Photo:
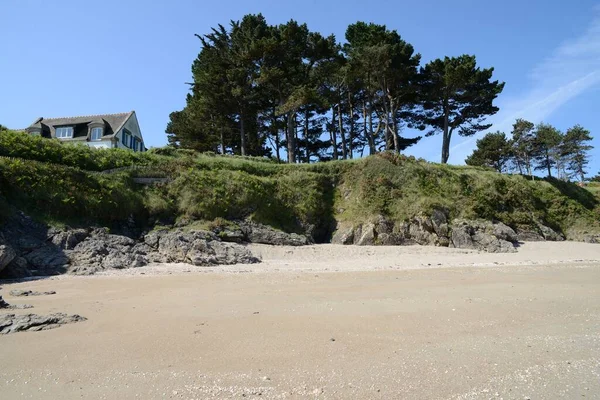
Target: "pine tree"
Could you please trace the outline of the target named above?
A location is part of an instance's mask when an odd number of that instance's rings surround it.
[[[474,151],[465,161],[467,165],[476,166],[485,166],[490,167],[501,173],[505,171],[508,162],[510,158],[510,144],[504,132],[496,132],[487,134],[476,142],[476,148]]]
[[[566,163],[568,168],[572,175],[577,176],[582,183],[585,180],[586,168],[589,163],[589,151],[594,147],[586,143],[592,140],[592,136],[588,130],[579,125],[575,125],[575,126],[567,130],[564,139],[564,153],[567,160]]]
[[[490,128],[491,124],[484,124],[485,117],[496,113],[500,109],[493,105],[493,101],[503,90],[505,84],[498,81],[491,81],[494,68],[482,69],[477,67],[475,56],[467,55],[463,56],[433,60],[420,70],[421,109],[419,120],[421,124],[432,128],[425,136],[431,136],[441,132],[443,136],[441,162],[447,163],[450,153],[450,145],[452,136],[455,131],[461,136],[471,136],[480,131]]]

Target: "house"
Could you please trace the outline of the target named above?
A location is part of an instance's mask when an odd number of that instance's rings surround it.
[[[145,151],[146,149],[135,111],[125,113],[59,118],[39,118],[24,131],[31,135],[37,135],[48,138],[56,138],[62,142],[77,143],[83,143],[91,147],[102,148],[119,148],[130,149],[134,151]]]

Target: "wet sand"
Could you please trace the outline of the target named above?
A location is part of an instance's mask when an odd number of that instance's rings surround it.
[[[90,277],[65,276],[29,282],[2,284],[1,294],[10,304],[34,304],[32,310],[15,310],[10,313],[64,313],[84,315],[89,320],[46,331],[0,335],[0,399],[213,399],[217,398],[292,399],[507,399],[600,398],[600,245],[573,243],[527,243],[515,254],[487,254],[461,250],[420,247],[366,247],[314,246],[299,248],[252,246],[265,262],[258,265],[206,268],[185,265],[153,266]],[[7,294],[11,289],[56,290],[56,295],[16,299]]]

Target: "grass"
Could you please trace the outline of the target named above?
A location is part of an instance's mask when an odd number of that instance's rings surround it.
[[[584,189],[574,184],[551,179],[531,181],[521,176],[502,175],[485,168],[442,165],[390,153],[384,153],[362,159],[299,165],[279,164],[270,159],[202,154],[167,147],[144,153],[134,153],[117,150],[100,150],[61,145],[58,141],[30,137],[21,133],[1,132],[0,144],[14,144],[9,150],[0,145],[0,205],[9,204],[44,220],[59,224],[75,217],[80,223],[117,224],[132,216],[143,224],[171,224],[178,220],[198,221],[199,226],[206,227],[213,222],[249,219],[289,232],[309,232],[318,242],[327,240],[337,221],[356,223],[366,222],[380,215],[394,221],[403,221],[419,214],[429,214],[435,209],[445,209],[452,218],[478,218],[499,220],[515,228],[532,228],[538,221],[565,232],[582,229],[600,231],[599,184],[590,184]],[[134,185],[132,177],[169,177],[169,182],[150,186]],[[118,170],[108,173],[98,172],[114,168]]]

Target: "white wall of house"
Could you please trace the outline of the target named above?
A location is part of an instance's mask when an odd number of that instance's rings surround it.
[[[141,147],[143,150],[144,143],[143,139],[137,118],[134,112],[131,117],[127,120],[122,129],[120,129],[116,136],[118,140],[116,148],[125,148],[130,149],[129,145],[123,145],[123,136],[124,130],[127,130],[131,135],[135,137],[141,141]]]
[[[97,148],[111,148],[112,142],[110,141],[90,141],[88,142],[85,143],[90,147]]]

